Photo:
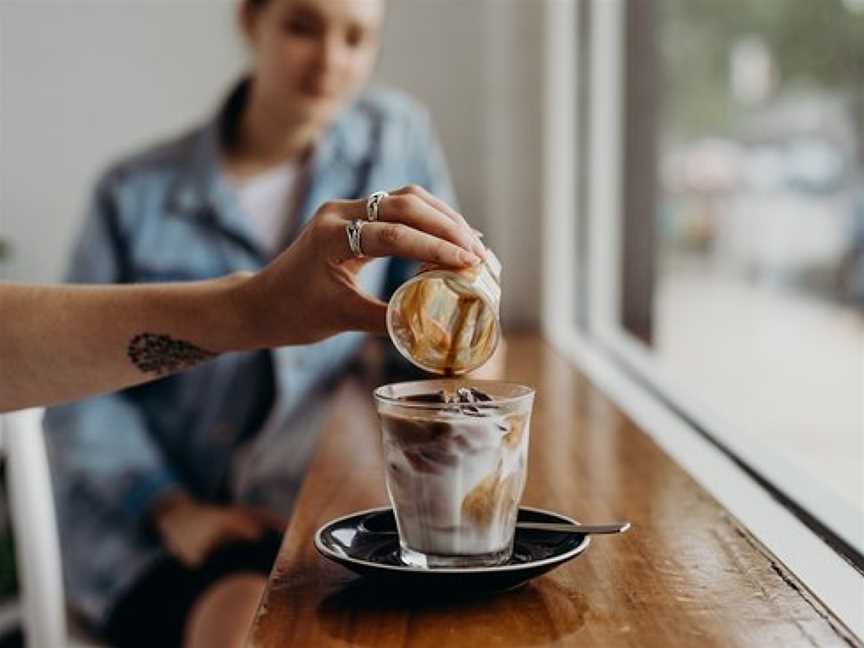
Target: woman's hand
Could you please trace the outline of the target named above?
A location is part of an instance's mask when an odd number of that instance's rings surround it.
[[[386,304],[359,289],[357,274],[371,257],[399,256],[444,266],[463,267],[478,263],[485,250],[463,218],[444,203],[416,186],[394,191],[380,203],[378,221],[364,224],[360,238],[363,257],[353,256],[345,229],[352,220],[366,218],[365,201],[335,201],[324,204],[291,247],[258,274],[242,273],[205,281],[162,284],[103,286],[37,286],[0,283],[0,312],[16,313],[6,320],[0,340],[0,364],[6,372],[0,383],[0,411],[50,404],[129,386],[191,368],[223,352],[310,343],[344,331],[385,332]]]
[[[238,293],[250,312],[248,348],[310,343],[343,331],[354,330],[381,333],[386,331],[386,303],[360,290],[357,276],[362,267],[373,257],[397,256],[434,264],[459,268],[479,264],[486,250],[461,215],[420,187],[410,186],[393,192],[380,203],[377,221],[364,224],[361,235],[362,257],[355,257],[349,245],[345,227],[354,219],[366,219],[365,200],[333,201],[324,204],[290,247],[266,268],[238,286]]]
[[[188,568],[195,568],[203,564],[214,551],[225,545],[240,541],[256,541],[267,530],[271,528],[282,531],[285,526],[278,523],[275,517],[248,507],[236,506],[217,506],[200,503],[183,493],[169,495],[158,504],[152,519],[167,551]]]

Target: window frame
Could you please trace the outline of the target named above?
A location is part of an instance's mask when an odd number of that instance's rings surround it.
[[[766,449],[742,441],[741,435],[657,366],[645,346],[623,333],[619,325],[624,171],[626,0],[546,0],[546,36],[544,118],[544,290],[542,327],[545,337],[612,397],[646,432],[737,518],[858,636],[864,636],[864,568],[855,558],[857,530],[845,523],[851,514],[835,499],[813,487],[804,501],[789,496],[794,471],[770,469],[777,462],[764,460]],[[807,510],[818,510],[828,525],[808,516]],[[587,70],[589,78],[583,88],[579,72]],[[576,285],[587,284],[585,294],[573,289],[574,277]],[[587,44],[577,42],[579,33],[590,36]],[[577,156],[578,150],[587,151],[587,160]],[[561,142],[574,142],[574,147],[561,146]],[[572,182],[581,175],[587,182]],[[581,102],[579,92],[588,92]]]

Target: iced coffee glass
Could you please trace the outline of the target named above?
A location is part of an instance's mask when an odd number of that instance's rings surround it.
[[[492,566],[506,562],[511,557],[518,506],[525,484],[530,421],[534,392],[530,387],[508,382],[444,379],[384,385],[375,390],[377,409],[382,426],[386,484],[397,522],[402,560],[408,565],[427,568]]]

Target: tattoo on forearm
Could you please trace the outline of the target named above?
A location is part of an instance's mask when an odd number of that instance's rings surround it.
[[[144,373],[152,373],[156,375],[163,375],[190,368],[215,356],[215,353],[202,349],[186,341],[174,339],[168,335],[148,333],[142,333],[132,338],[127,349],[128,356],[134,365]]]

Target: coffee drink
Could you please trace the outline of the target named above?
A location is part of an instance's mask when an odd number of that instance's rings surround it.
[[[527,388],[507,383],[491,383],[441,380],[386,386],[376,391],[379,415],[382,423],[387,489],[394,508],[405,562],[424,567],[491,565],[506,561],[510,556],[519,500],[525,485],[530,412],[534,392]]]

